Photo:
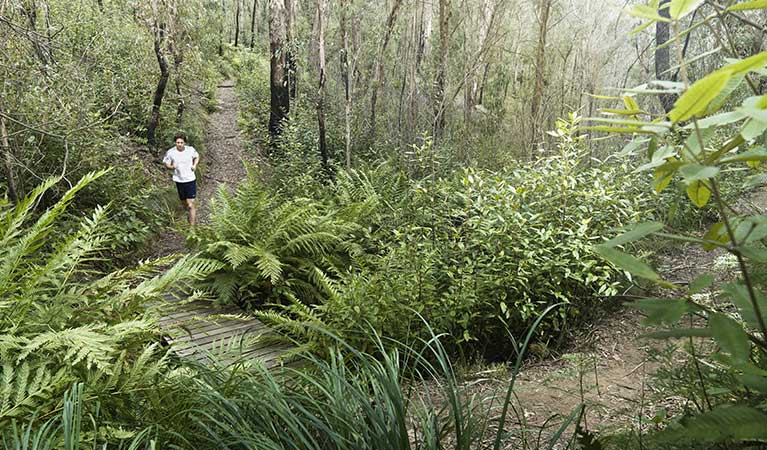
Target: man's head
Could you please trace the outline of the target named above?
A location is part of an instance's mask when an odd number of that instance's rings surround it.
[[[177,133],[174,137],[174,139],[177,150],[182,151],[184,150],[185,146],[186,138],[185,134],[181,133]]]

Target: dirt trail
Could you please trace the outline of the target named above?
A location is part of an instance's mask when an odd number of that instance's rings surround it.
[[[244,161],[252,162],[252,158],[245,151],[238,127],[238,104],[233,80],[222,81],[218,87],[216,95],[218,102],[217,108],[208,118],[204,144],[205,149],[200,155],[200,165],[198,169],[198,223],[207,223],[210,211],[210,202],[222,185],[231,190],[247,176]],[[160,234],[153,248],[152,257],[158,257],[185,252],[185,239],[180,230],[188,226],[185,215],[179,209],[176,226]],[[188,143],[194,147],[194,142]]]
[[[220,188],[224,186],[231,191],[236,188],[237,184],[246,178],[246,170],[244,162],[251,162],[255,161],[244,150],[243,144],[238,127],[238,107],[237,98],[233,81],[229,80],[220,83],[217,92],[219,105],[216,111],[210,115],[205,141],[206,145],[206,154],[202,156],[207,160],[203,164],[202,179],[199,203],[199,217],[201,223],[206,223],[208,218],[210,202]]]

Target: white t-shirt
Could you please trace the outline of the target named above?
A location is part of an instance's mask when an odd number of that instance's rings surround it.
[[[184,151],[178,151],[175,146],[167,151],[163,161],[166,164],[170,163],[175,165],[172,180],[181,183],[197,180],[195,174],[192,169],[193,159],[196,158],[200,158],[198,153],[192,146],[185,146]]]

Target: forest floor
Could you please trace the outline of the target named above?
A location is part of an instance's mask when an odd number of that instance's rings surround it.
[[[654,426],[653,419],[658,413],[671,415],[683,409],[685,399],[668,394],[658,373],[660,367],[680,368],[689,357],[683,349],[686,340],[657,341],[642,337],[652,330],[642,323],[643,314],[623,303],[605,312],[590,325],[577,331],[558,356],[544,356],[523,365],[516,381],[507,429],[512,428],[518,446],[523,439],[531,449],[547,445],[548,440],[579,405],[585,404],[584,428],[594,431],[645,430]],[[722,249],[706,252],[696,244],[667,243],[658,251],[655,267],[662,277],[679,285],[686,285],[700,275],[707,273],[715,275],[715,285],[701,294],[710,295],[719,285],[735,277],[735,267]],[[463,378],[470,392],[485,397],[502,399],[510,381],[507,365],[493,368],[468,369]],[[767,189],[759,189],[735,207],[761,213],[767,212]],[[650,296],[672,297],[673,291],[646,292]]]
[[[226,80],[219,84],[216,95],[219,104],[209,116],[205,134],[204,151],[200,151],[200,163],[197,173],[198,180],[197,215],[198,223],[207,223],[210,212],[211,201],[222,186],[231,191],[247,177],[246,164],[253,164],[256,158],[244,150],[244,146],[238,127],[238,103],[234,81]],[[152,258],[186,252],[183,229],[189,226],[185,214],[179,203],[175,209],[175,220],[173,226],[158,235],[155,241],[150,245]],[[163,183],[172,184],[169,173],[165,170]],[[195,142],[189,142],[188,145],[195,146]]]

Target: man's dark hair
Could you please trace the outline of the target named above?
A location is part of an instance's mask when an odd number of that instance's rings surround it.
[[[186,135],[183,133],[176,133],[174,137],[174,142],[179,139],[182,139],[185,143],[187,140]]]

